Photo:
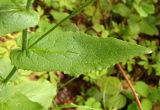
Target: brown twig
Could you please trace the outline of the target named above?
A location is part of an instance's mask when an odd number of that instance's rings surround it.
[[[131,82],[128,78],[125,72],[121,66],[122,65],[118,64],[116,65],[118,69],[119,69],[126,80],[129,85],[130,88],[135,98],[139,108],[139,110],[143,110],[141,103],[138,97],[138,95],[135,90]]]

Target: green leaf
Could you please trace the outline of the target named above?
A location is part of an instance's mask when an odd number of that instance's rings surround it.
[[[140,30],[140,27],[136,20],[130,19],[128,19],[128,24],[129,30],[129,34],[134,35],[139,34]]]
[[[101,10],[107,11],[111,11],[112,7],[112,3],[111,5],[110,1],[106,0],[108,1],[104,0],[99,0],[99,3]]]
[[[97,81],[97,83],[103,93],[105,90],[105,93],[109,95],[113,95],[118,94],[121,90],[121,84],[119,79],[115,77],[105,77],[101,78],[101,79]]]
[[[7,107],[7,109],[10,110],[44,110],[42,106],[39,104],[35,102],[30,101],[26,96],[19,93],[16,93],[14,97],[13,97],[9,100],[7,102],[7,106],[6,105],[5,103],[5,105],[6,107],[3,107],[6,108]]]
[[[141,17],[147,17],[148,15],[156,13],[155,12],[155,8],[153,4],[149,4],[144,2],[138,5],[135,3],[134,2],[133,6],[139,14]]]
[[[28,0],[1,0],[0,3],[0,7],[1,11],[6,10],[10,11],[9,10],[23,9],[26,7],[27,1]]]
[[[4,79],[5,77],[6,79],[6,77],[12,69],[13,67],[11,64],[11,62],[9,58],[2,58],[4,59],[0,59],[0,77]]]
[[[0,110],[44,110],[42,106],[39,104],[35,102],[30,101],[26,96],[17,91],[13,85],[1,85],[0,88]]]
[[[143,110],[152,110],[152,102],[151,101],[147,99],[143,99],[141,103],[142,103],[142,106]]]
[[[98,88],[94,87],[92,87],[88,89],[86,93],[87,96],[90,97],[94,97],[97,101],[101,101],[103,93],[102,95],[102,91],[101,93]]]
[[[134,102],[128,106],[127,110],[139,110],[139,109],[136,102]]]
[[[119,109],[123,108],[126,104],[126,99],[123,95],[119,94],[117,95],[116,95],[109,97],[106,98],[106,106],[109,108],[115,108]]]
[[[50,84],[49,82],[45,81],[42,82],[38,81],[39,82],[35,81],[37,82],[29,82],[18,85],[17,88],[20,92],[28,97],[31,101],[36,102],[40,104],[46,109],[48,109],[50,106],[52,102],[53,98],[56,94],[56,85]]]
[[[22,82],[21,84],[17,85],[1,85],[0,88],[0,107],[4,107],[6,104],[7,106],[5,106],[10,108],[9,110],[48,110],[48,109],[51,105],[53,99],[56,94],[56,89],[55,85],[48,83],[50,82],[44,81],[38,81],[34,82]],[[15,102],[18,101],[17,103]],[[21,104],[18,104],[19,103]],[[36,108],[37,107],[39,108]]]
[[[113,38],[100,38],[91,36],[83,33],[77,32],[71,32],[53,31],[35,45],[34,45],[26,51],[17,50],[13,50],[11,53],[11,58],[12,64],[16,66],[18,68],[29,70],[38,71],[62,71],[69,74],[69,73],[73,75],[74,74],[90,72],[93,70],[99,69],[103,69],[111,66],[117,63],[121,62],[126,61],[131,58],[137,56],[150,52],[147,48],[134,44],[123,41]],[[40,34],[35,34],[29,41],[29,45],[33,44],[36,38],[37,39]]]
[[[149,87],[146,83],[139,81],[140,82],[136,82],[135,88],[137,92],[138,92],[140,96],[147,97],[149,93]]]
[[[53,11],[51,13],[56,21],[58,22],[65,18],[67,15],[68,17],[68,13],[61,12]]]
[[[155,89],[151,89],[149,94],[148,97],[151,101],[155,103],[159,103],[160,101],[160,97],[159,99],[160,95],[160,88],[153,88]]]
[[[9,33],[19,31],[24,29],[30,27],[34,26],[38,24],[39,17],[37,13],[36,12],[32,10],[28,11],[25,10],[24,3],[26,3],[19,0],[9,0],[3,1],[1,0],[0,3],[0,35],[4,35]]]
[[[99,103],[95,98],[90,97],[92,98],[88,98],[86,102],[85,101],[85,105],[91,107],[92,108],[96,108],[96,110],[102,110],[101,107],[100,101]]]
[[[150,23],[145,20],[141,21],[139,24],[140,28],[140,32],[143,33],[150,35],[158,35],[158,30],[155,25]]]
[[[153,4],[150,4],[143,2],[141,5],[144,11],[148,14],[153,14],[155,12],[155,8]]]
[[[135,3],[134,2],[133,6],[141,17],[147,17],[148,15],[146,11],[145,13],[145,10],[140,6]]]
[[[91,97],[86,100],[88,101],[86,101],[84,106],[77,106],[77,109],[75,110],[102,110],[100,102],[95,99],[96,98]]]
[[[129,16],[131,12],[129,8],[125,5],[121,3],[118,4],[114,6],[113,7],[112,11],[115,13],[116,13],[124,17],[128,17]]]

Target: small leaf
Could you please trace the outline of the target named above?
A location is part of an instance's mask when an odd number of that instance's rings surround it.
[[[140,30],[140,27],[138,23],[137,22],[137,21],[130,19],[128,19],[128,24],[129,30],[129,34],[134,35],[139,34]]]
[[[115,108],[119,109],[123,108],[126,104],[126,99],[123,95],[119,94],[117,95],[111,96],[106,98],[106,106],[109,108]]]
[[[85,105],[91,107],[92,108],[96,108],[98,110],[102,110],[101,107],[100,101],[99,103],[95,98],[90,97],[92,98],[88,98],[86,102],[85,101]]]
[[[142,103],[142,106],[143,110],[152,110],[152,102],[151,101],[147,99],[143,99],[141,103]]]
[[[133,6],[141,17],[147,17],[148,15],[146,11],[145,13],[145,10],[140,6],[135,3],[134,2]]]
[[[118,94],[121,90],[121,84],[119,79],[115,77],[105,77],[101,78],[101,79],[97,81],[97,83],[103,93],[105,90],[105,93],[109,95],[113,95]]]
[[[83,33],[77,32],[66,32],[55,30],[47,35],[47,36],[35,45],[33,46],[28,50],[27,51],[15,50],[11,52],[11,58],[12,64],[16,66],[18,68],[29,70],[38,71],[62,71],[66,73],[74,75],[79,73],[80,74],[90,72],[97,69],[102,69],[107,68],[117,63],[124,61],[126,61],[131,58],[137,56],[150,52],[147,48],[134,44],[123,41],[113,38],[99,38],[88,35]],[[37,39],[40,34],[38,33],[33,36],[29,41],[29,45],[30,45]]]
[[[91,97],[87,99],[87,102],[86,100],[84,107],[83,105],[81,106],[77,106],[77,109],[75,110],[102,110],[100,102],[95,99],[96,98]]]
[[[139,24],[140,28],[140,32],[143,33],[150,35],[154,36],[152,35],[158,35],[158,28],[157,30],[156,25],[150,23],[144,20],[139,23],[140,25]]]
[[[131,13],[129,8],[125,5],[121,3],[120,3],[116,5],[115,5],[112,10],[113,12],[118,14],[124,17],[128,17],[130,14]]]
[[[38,20],[39,18],[38,14],[34,11],[30,10],[31,11],[26,11],[24,5],[25,4],[21,1],[20,3],[20,0],[9,0],[3,1],[1,0],[0,3],[0,10],[1,8],[0,13],[0,35],[4,35],[9,33],[19,31],[29,27],[36,26],[34,25],[38,24]]]
[[[127,110],[139,110],[136,102],[134,102],[128,106]]]
[[[144,11],[149,14],[153,14],[155,12],[155,8],[153,4],[150,4],[143,2],[141,5]]]
[[[149,86],[143,82],[140,81],[136,83],[135,88],[136,90],[139,94],[140,95],[144,97],[147,97],[149,93]]]
[[[160,101],[160,97],[159,99],[160,95],[160,88],[153,88],[155,89],[151,89],[149,94],[148,97],[151,101],[155,103],[159,103]]]
[[[146,17],[151,14],[154,14],[155,10],[155,8],[153,4],[148,4],[144,2],[138,5],[135,3],[133,5],[134,7],[141,17]]]
[[[2,58],[4,59],[0,59],[0,77],[4,78],[2,79],[6,78],[6,77],[12,69],[13,67],[11,64],[11,62],[9,58]]]

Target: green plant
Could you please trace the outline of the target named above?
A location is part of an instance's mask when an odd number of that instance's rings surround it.
[[[42,72],[45,71],[62,71],[69,75],[76,76],[82,74],[86,74],[92,71],[101,70],[108,68],[120,62],[126,62],[128,59],[148,53],[150,53],[150,50],[142,46],[132,43],[130,43],[110,37],[106,38],[99,38],[95,36],[88,35],[84,33],[80,32],[70,32],[59,30],[54,29],[61,24],[66,20],[72,17],[92,2],[92,0],[88,1],[78,9],[74,11],[69,15],[56,24],[56,25],[44,33],[40,31],[33,34],[29,35],[28,34],[27,28],[34,26],[38,24],[39,18],[38,14],[30,7],[32,0],[23,0],[25,1],[17,0],[7,0],[5,1],[0,1],[0,35],[7,35],[5,34],[18,31],[22,31],[22,42],[17,49],[12,50],[10,56],[11,62],[14,66],[10,73],[8,75],[8,71],[2,71],[1,75],[3,82],[0,88],[1,89],[0,102],[0,107],[3,109],[21,109],[26,110],[30,109],[43,110],[47,110],[50,106],[53,98],[56,94],[56,86],[45,81],[34,83],[27,82],[20,84],[16,84],[12,83],[6,84],[10,79],[13,75],[17,69],[29,70]],[[118,94],[119,99],[122,99],[124,103],[119,105],[119,103],[114,106],[113,102],[115,102],[115,98],[113,96],[106,104],[113,104],[111,107],[106,106],[109,108],[116,107],[121,108],[124,106],[125,100],[122,95]],[[92,102],[97,104],[97,108],[101,110],[100,103],[96,102],[94,98],[86,100],[85,106],[86,105],[92,106]],[[107,88],[103,89],[104,94],[112,95],[110,90],[105,90]],[[78,108],[85,108],[85,107],[74,105],[72,105]],[[116,79],[112,79],[116,81],[116,84],[120,82]],[[42,94],[37,94],[37,91],[41,91]],[[13,102],[16,102],[20,105],[14,105]],[[98,31],[96,25],[94,30]],[[100,31],[105,31],[103,27]],[[8,68],[12,66],[9,63]],[[31,105],[26,107],[26,104]],[[73,8],[67,6],[69,8]],[[108,82],[111,80],[107,80]],[[121,15],[125,16],[124,14]]]

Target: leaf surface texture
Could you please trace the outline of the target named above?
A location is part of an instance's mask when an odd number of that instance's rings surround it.
[[[34,45],[26,51],[17,50],[13,50],[11,53],[11,58],[13,65],[14,65],[18,68],[29,70],[38,71],[61,71],[75,75],[76,74],[86,73],[91,71],[94,70],[106,68],[111,66],[117,63],[125,61],[133,57],[141,55],[149,52],[149,50],[145,47],[130,43],[120,40],[113,38],[100,38],[88,35],[84,33],[76,32],[65,32],[56,30],[50,33],[44,38],[36,44]],[[33,44],[35,41],[39,36],[39,34],[35,34],[29,41],[29,45]]]

